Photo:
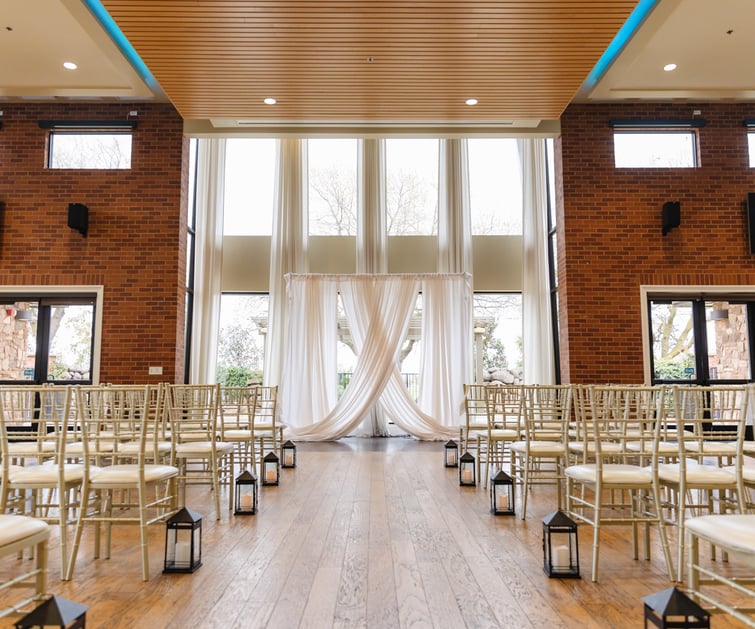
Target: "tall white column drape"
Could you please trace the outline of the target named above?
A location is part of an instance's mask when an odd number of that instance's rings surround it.
[[[472,250],[471,217],[468,165],[467,139],[440,139],[439,156],[439,200],[438,235],[438,273],[453,273],[472,272]]]
[[[224,187],[226,140],[222,138],[198,139],[197,146],[196,211],[193,319],[191,342],[192,346],[189,381],[196,384],[216,382],[217,346],[218,340],[221,291]]]
[[[386,205],[387,193],[385,139],[367,138],[359,141],[358,167],[359,179],[358,231],[357,235],[356,268],[357,273],[387,273],[386,239],[387,235],[387,212]],[[379,401],[369,410],[368,414],[352,434],[356,436],[390,436],[387,416],[382,405]]]
[[[291,428],[292,436],[302,440],[331,440],[350,434],[379,400],[398,427],[421,439],[438,439],[456,435],[461,419],[460,413],[464,382],[459,369],[449,368],[454,360],[464,363],[471,348],[466,341],[471,324],[468,305],[471,300],[471,280],[468,274],[444,275],[288,275],[289,310],[287,351],[284,369],[286,385],[280,391],[281,417]],[[398,359],[420,289],[423,295],[423,315],[434,323],[427,328],[434,334],[422,342],[433,349],[435,360],[426,362],[425,368],[435,372],[422,377],[436,389],[428,394],[434,398],[431,409],[420,408],[409,396],[398,369]],[[326,396],[317,393],[326,380],[335,381],[336,370],[319,353],[335,352],[335,333],[328,333],[328,322],[335,300],[335,290],[340,292],[358,355],[350,383],[341,399],[323,416],[323,406]],[[333,369],[329,374],[316,374],[320,369]]]
[[[285,277],[286,273],[304,273],[308,268],[306,181],[305,170],[305,140],[286,138],[278,141],[276,165],[276,187],[271,245],[268,328],[266,339],[264,367],[265,385],[280,385],[284,353],[284,338],[287,325],[286,315],[287,311]]]
[[[529,384],[552,384],[555,380],[555,368],[553,353],[548,266],[547,233],[547,189],[545,140],[527,138],[517,140],[521,162],[523,202],[523,275],[522,281],[524,369],[524,381]]]

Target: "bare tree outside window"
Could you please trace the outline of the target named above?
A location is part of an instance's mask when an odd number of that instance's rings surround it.
[[[132,135],[127,133],[83,133],[51,132],[50,137],[50,168],[55,169],[131,169],[131,153]]]

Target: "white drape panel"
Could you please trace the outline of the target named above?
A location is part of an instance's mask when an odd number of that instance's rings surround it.
[[[423,282],[422,353],[420,371],[419,406],[427,414],[446,426],[457,426],[462,423],[464,408],[463,384],[468,382],[472,369],[472,348],[471,341],[472,315],[471,290],[467,282],[460,281],[458,276],[450,275]]]
[[[299,329],[299,338],[294,342],[286,342],[285,370],[282,375],[281,394],[285,391],[296,392],[287,397],[286,411],[285,415],[290,426],[295,428],[311,424],[314,418],[325,417],[336,404],[337,392],[337,329],[337,292],[338,286],[336,282],[307,282],[296,279],[287,283],[289,313],[288,320]],[[307,276],[292,276],[299,279]]]
[[[360,200],[358,215],[358,228],[356,258],[356,273],[387,273],[386,240],[387,236],[386,205],[386,159],[384,139],[368,138],[359,140],[359,155],[358,164]],[[352,433],[355,436],[388,436],[390,433],[383,406],[378,402],[368,412],[362,421]]]
[[[548,268],[547,231],[547,189],[545,143],[544,139],[518,139],[522,175],[523,209],[523,253],[522,304],[524,360],[524,381],[528,384],[551,384],[555,382]]]
[[[221,290],[223,224],[223,208],[226,140],[221,138],[199,139],[197,143],[196,216],[194,295],[192,338],[192,355],[189,378],[190,382],[195,384],[214,383],[216,379],[217,352]]]
[[[468,147],[466,138],[440,139],[439,164],[438,269],[439,273],[451,273],[472,272],[472,249],[470,199],[468,168]]]
[[[386,238],[386,172],[385,139],[361,139],[359,143],[359,157],[358,164],[360,201],[357,223],[358,227],[356,261],[357,273],[387,273]]]
[[[276,187],[271,245],[268,328],[266,339],[264,367],[265,385],[281,385],[285,333],[287,325],[286,317],[287,305],[285,274],[307,272],[308,265],[306,191],[304,140],[287,138],[278,141],[276,167]]]
[[[292,435],[301,440],[329,440],[345,436],[355,429],[379,399],[400,428],[422,439],[445,438],[458,432],[458,415],[451,427],[444,426],[434,418],[422,412],[409,396],[401,380],[397,362],[414,308],[421,281],[424,281],[424,290],[434,291],[434,276],[383,275],[289,275],[290,316],[288,323],[288,343],[293,346],[313,337],[320,330],[321,320],[311,315],[313,310],[325,311],[319,301],[318,290],[307,290],[306,283],[321,287],[334,282],[340,290],[348,323],[358,355],[350,383],[341,399],[323,419],[319,418],[313,405],[300,398],[300,391],[312,389],[312,384],[302,385],[300,380],[310,378],[320,363],[315,356],[317,349],[327,351],[321,344],[307,352],[289,354],[304,363],[295,365],[287,362],[284,368],[286,374],[295,372],[298,376],[296,381],[281,388],[280,395],[282,420],[293,426]],[[460,275],[455,278],[467,293],[466,301],[472,298],[469,275]],[[453,382],[443,383],[443,389],[463,391],[463,381]],[[448,339],[444,336],[425,340],[429,345],[444,344]],[[319,292],[327,299],[332,299],[332,288],[321,288]],[[465,338],[468,330],[456,330],[450,335]],[[430,299],[431,310],[444,299]],[[437,326],[433,329],[450,332],[450,326]],[[460,325],[465,320],[462,316],[450,318]],[[295,304],[298,299],[313,304],[304,306]],[[431,313],[431,317],[440,317],[441,313]],[[459,302],[449,309],[459,309]],[[304,413],[309,403],[311,413]],[[335,380],[335,369],[330,377]],[[297,417],[291,414],[297,408]]]

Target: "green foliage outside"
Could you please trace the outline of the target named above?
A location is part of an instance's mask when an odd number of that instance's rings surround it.
[[[262,383],[262,372],[249,369],[250,368],[235,366],[226,367],[220,366],[217,370],[216,374],[217,382],[224,386],[245,386],[251,381]]]
[[[688,369],[694,369],[694,364],[689,356],[683,356],[677,355],[672,358],[668,357],[660,358],[656,358],[654,362],[655,379],[660,380],[691,380],[694,376],[694,371],[688,373]]]

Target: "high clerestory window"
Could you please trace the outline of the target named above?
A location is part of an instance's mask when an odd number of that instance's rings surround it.
[[[654,121],[632,120],[613,120],[610,124],[614,129],[614,149],[615,167],[620,168],[693,168],[699,165],[698,137],[697,128],[704,126],[706,122],[702,119],[690,120],[662,120]]]
[[[48,167],[52,169],[99,169],[104,170],[131,169],[132,145],[132,134],[128,132],[97,132],[51,131],[49,138]]]

